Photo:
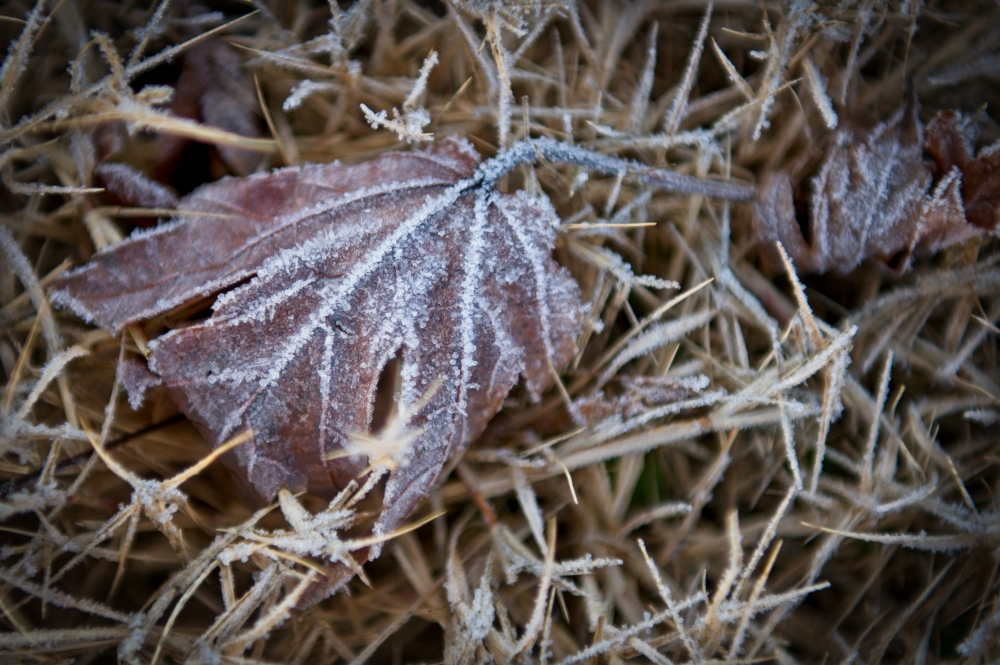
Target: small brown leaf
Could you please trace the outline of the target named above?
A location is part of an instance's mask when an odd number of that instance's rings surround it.
[[[183,58],[182,70],[170,103],[171,113],[179,117],[200,121],[207,125],[219,128],[238,135],[254,138],[260,136],[253,109],[257,108],[253,79],[243,70],[241,60],[236,50],[220,39],[207,39],[196,43],[188,49]],[[252,173],[260,159],[260,153],[230,146],[217,146],[218,154],[234,174],[243,175]],[[188,142],[185,138],[167,135],[160,138],[158,176],[164,179],[175,166]]]
[[[848,272],[870,257],[879,260],[888,271],[899,274],[909,267],[912,252],[934,252],[996,229],[1000,218],[1000,150],[987,150],[974,160],[955,111],[942,111],[927,127],[926,150],[937,166],[933,175],[930,162],[925,161],[915,100],[887,122],[869,131],[848,127],[833,134],[820,170],[812,179],[809,203],[795,200],[790,174],[781,171],[765,176],[754,205],[754,224],[768,269],[781,268],[774,242],[782,242],[799,271],[818,273],[829,271]]]
[[[607,418],[617,416],[627,418],[632,418],[657,407],[691,398],[703,392],[708,384],[707,377],[701,376],[677,379],[657,376],[631,376],[625,375],[616,380],[623,390],[617,394],[609,394],[608,390],[599,390],[576,401],[576,407],[580,415],[587,424],[594,425]]]
[[[833,133],[820,170],[810,181],[811,189],[807,215],[804,204],[795,205],[791,177],[783,171],[765,177],[753,207],[755,229],[765,249],[766,262],[776,269],[781,264],[773,248],[776,241],[782,242],[799,271],[817,273],[829,271],[849,272],[867,258],[880,259],[892,270],[906,269],[931,178],[930,169],[922,158],[920,127],[914,104],[898,111],[889,121],[870,130],[846,127]],[[802,229],[797,218],[806,220]]]
[[[207,184],[179,202],[178,209],[186,214],[177,221],[131,236],[57,282],[52,295],[54,301],[111,330],[149,318],[195,298],[223,291],[207,321],[170,332],[150,343],[149,366],[181,408],[215,445],[249,427],[254,437],[234,452],[255,493],[270,501],[282,487],[331,495],[373,463],[392,471],[376,532],[393,530],[433,484],[445,461],[478,435],[521,375],[529,391],[537,397],[572,357],[583,318],[576,283],[550,256],[555,238],[552,214],[529,196],[496,193],[467,142],[448,140],[422,152],[389,153],[357,166],[311,165]],[[363,457],[380,372],[398,354],[402,363],[397,411],[408,419],[396,444],[382,441],[378,452]]]

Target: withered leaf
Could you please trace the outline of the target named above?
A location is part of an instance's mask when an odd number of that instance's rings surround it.
[[[608,394],[608,390],[600,390],[577,400],[575,404],[578,412],[586,423],[593,425],[605,419],[617,416],[631,418],[658,407],[690,398],[703,392],[708,385],[708,378],[702,375],[677,379],[655,376],[626,376],[619,377],[617,382],[623,389],[617,394]]]
[[[243,136],[253,138],[260,136],[254,111],[257,106],[253,80],[243,69],[240,56],[235,49],[221,39],[208,39],[194,43],[183,56],[181,74],[177,82],[170,104],[171,113],[179,117],[187,118]],[[157,176],[165,180],[177,165],[188,141],[181,137],[166,135],[159,138],[159,148]],[[260,154],[250,150],[227,146],[217,146],[218,154],[234,174],[243,175],[251,173],[260,159]]]
[[[966,240],[996,226],[996,206],[1000,192],[996,162],[973,160],[952,122],[938,120],[928,127],[928,151],[938,162],[937,178],[925,157],[922,126],[917,115],[918,104],[913,100],[888,121],[868,130],[847,126],[832,134],[820,168],[809,182],[811,190],[808,202],[795,199],[791,176],[782,170],[765,176],[753,206],[753,219],[765,263],[777,270],[781,264],[774,244],[780,240],[801,273],[850,272],[866,259],[876,259],[890,272],[899,274],[908,269],[914,251],[934,251]]]
[[[392,530],[432,485],[446,460],[482,431],[520,375],[536,397],[572,357],[583,319],[576,282],[550,256],[555,241],[554,214],[529,196],[496,193],[489,161],[477,170],[478,156],[467,142],[447,139],[422,152],[388,153],[362,165],[309,165],[207,184],[178,202],[179,220],[135,235],[101,253],[53,285],[53,301],[106,328],[117,331],[200,296],[221,292],[207,321],[168,333],[150,343],[149,367],[184,411],[215,445],[250,427],[254,438],[236,449],[235,458],[258,496],[270,501],[281,487],[330,495],[356,477],[370,461],[361,456],[335,456],[345,449],[363,452],[380,373],[391,358],[401,358],[398,412],[407,416],[406,434],[385,465],[392,470],[376,532]]]
[[[775,240],[782,243],[801,272],[850,271],[867,258],[877,258],[894,267],[908,264],[914,233],[931,179],[930,170],[922,158],[922,141],[915,105],[899,110],[889,121],[869,130],[845,127],[833,133],[819,172],[812,178],[806,230],[802,229],[797,221],[791,180],[788,173],[781,171],[766,176],[753,207],[756,231],[767,252],[773,251]]]
[[[523,140],[484,163],[468,142],[450,139],[422,152],[388,153],[362,165],[309,165],[207,184],[178,202],[178,220],[134,236],[95,255],[90,263],[54,282],[51,300],[115,332],[202,297],[221,292],[207,321],[172,331],[150,343],[149,375],[133,363],[120,373],[136,399],[149,386],[161,384],[215,445],[249,428],[254,436],[233,454],[254,492],[268,501],[283,487],[329,495],[355,479],[367,464],[390,474],[375,532],[384,533],[399,524],[434,482],[444,463],[482,431],[520,375],[533,397],[545,390],[574,354],[583,319],[576,282],[551,257],[558,220],[546,205],[526,195],[497,193],[495,183],[516,165],[545,159],[621,177],[631,173],[652,187],[746,201],[753,197],[753,187],[658,170],[546,138]],[[369,434],[379,375],[392,358],[402,363],[396,415],[377,437]]]

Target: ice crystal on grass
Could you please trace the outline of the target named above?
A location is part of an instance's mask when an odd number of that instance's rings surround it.
[[[423,128],[430,123],[430,117],[425,108],[416,106],[425,91],[428,77],[433,67],[438,61],[437,53],[432,51],[423,63],[418,77],[410,93],[404,102],[402,115],[394,106],[392,119],[388,119],[386,111],[375,112],[362,103],[361,107],[366,119],[373,128],[383,127],[396,132],[400,140],[405,140],[408,144],[417,141],[426,141],[432,139],[433,135],[423,132]],[[284,105],[288,107],[288,100],[293,100],[291,95]]]
[[[129,205],[139,206],[158,209],[170,209],[176,207],[178,200],[177,194],[168,187],[149,178],[129,165],[121,163],[105,163],[95,168],[95,175],[102,181],[107,192]]]

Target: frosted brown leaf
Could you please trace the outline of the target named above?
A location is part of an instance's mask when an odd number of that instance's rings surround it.
[[[806,229],[797,224],[791,177],[780,170],[766,177],[754,206],[754,220],[759,238],[770,251],[776,240],[784,245],[798,269],[804,272],[850,271],[867,258],[879,258],[896,269],[908,265],[914,231],[931,178],[930,170],[923,160],[920,129],[914,106],[898,111],[889,121],[869,130],[847,127],[832,134],[821,168],[812,179]]]
[[[379,529],[392,529],[434,482],[444,462],[481,432],[521,374],[533,395],[547,388],[574,352],[582,317],[576,282],[549,257],[556,236],[550,213],[525,195],[508,195],[455,184],[473,174],[479,158],[466,142],[445,141],[424,152],[390,153],[358,166],[313,165],[206,185],[180,202],[178,209],[189,213],[179,221],[128,238],[56,284],[53,299],[110,330],[143,320],[197,297],[225,290],[207,321],[171,332],[151,342],[149,365],[181,408],[216,444],[249,427],[254,435],[235,455],[256,494],[269,501],[282,486],[329,495],[353,479],[371,462],[362,454],[325,459],[343,449],[363,453],[376,390],[382,367],[398,354],[402,362],[399,412],[409,414],[407,442],[381,462],[394,472],[386,488]]]
[[[774,246],[780,240],[801,272],[820,273],[830,271],[847,273],[868,258],[878,260],[889,272],[900,273],[909,268],[913,251],[932,251],[963,242],[997,226],[990,204],[995,204],[998,178],[996,158],[973,159],[954,124],[954,113],[948,111],[929,125],[927,151],[938,165],[936,177],[924,154],[923,128],[917,116],[918,104],[914,100],[886,122],[869,130],[847,126],[831,134],[819,171],[811,179],[808,203],[796,200],[790,173],[778,171],[765,176],[753,207],[754,225],[768,263],[778,270],[780,265]]]

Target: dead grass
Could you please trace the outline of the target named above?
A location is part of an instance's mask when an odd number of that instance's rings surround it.
[[[369,1],[347,9],[308,3],[224,3],[210,7],[49,0],[3,7],[0,35],[11,43],[1,74],[0,360],[5,379],[0,408],[0,649],[11,662],[393,662],[941,662],[988,663],[1000,658],[998,594],[997,320],[1000,315],[1000,282],[995,241],[974,242],[919,261],[909,275],[890,279],[868,264],[846,276],[763,275],[746,205],[647,190],[637,178],[602,178],[565,165],[521,166],[503,186],[547,196],[565,221],[557,254],[581,283],[592,317],[562,386],[535,405],[518,389],[478,443],[452,464],[418,514],[439,517],[394,539],[342,592],[315,606],[296,607],[326,560],[352,561],[372,519],[347,491],[332,503],[283,493],[279,504],[253,512],[234,495],[227,470],[216,463],[185,474],[210,451],[164,394],[154,393],[140,411],[132,412],[115,382],[115,365],[144,346],[142,328],[116,339],[48,306],[44,287],[53,277],[128,231],[135,213],[108,206],[91,175],[98,161],[123,161],[151,171],[162,167],[163,135],[214,145],[173,167],[174,184],[200,158],[206,180],[228,171],[225,148],[252,149],[257,169],[335,159],[356,162],[412,141],[458,134],[487,156],[523,137],[548,136],[684,173],[752,181],[779,167],[806,175],[832,125],[882,121],[904,101],[906,82],[917,87],[925,120],[942,107],[979,112],[980,146],[996,141],[998,7],[992,2],[768,3],[646,2],[420,4],[406,0]],[[161,105],[186,50],[202,35],[234,45],[260,87],[248,90],[261,136],[251,138],[167,113]],[[146,331],[179,325],[198,310],[174,311]]]

